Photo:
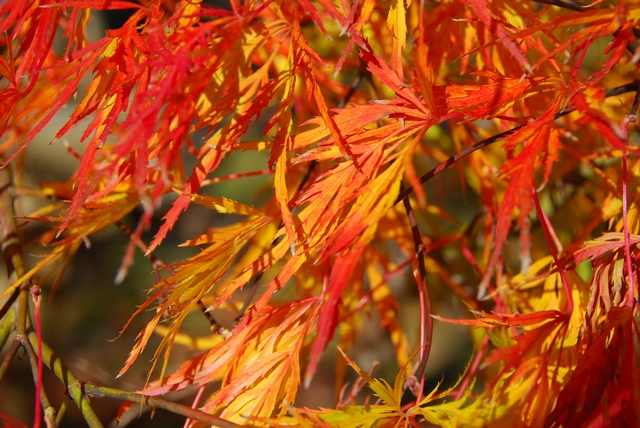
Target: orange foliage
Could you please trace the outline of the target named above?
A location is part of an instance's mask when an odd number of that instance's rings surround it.
[[[639,99],[640,1],[599,1],[587,6],[571,0],[534,1],[484,0],[230,1],[225,9],[198,1],[18,0],[0,5],[0,133],[4,167],[19,163],[32,140],[67,103],[75,108],[53,142],[84,122],[84,151],[73,179],[21,191],[55,201],[27,218],[55,225],[39,242],[52,250],[1,295],[6,296],[27,279],[45,277],[70,260],[85,238],[118,222],[139,205],[144,210],[118,278],[124,278],[136,244],[152,254],[192,202],[233,218],[231,225],[211,227],[184,244],[204,246],[201,252],[170,267],[133,316],[152,307],[156,314],[140,334],[120,374],[134,364],[155,332],[164,336],[153,360],[161,365],[160,376],[144,388],[148,396],[221,382],[201,405],[203,410],[236,423],[320,426],[416,426],[422,419],[439,426],[638,426],[640,422],[640,374],[638,368],[638,272],[640,236],[638,134],[634,126]],[[333,409],[293,408],[298,389],[312,381],[321,356],[338,332],[342,355],[379,399],[375,404],[342,404]],[[477,328],[478,354],[458,385],[443,391],[423,391],[424,370],[431,343],[431,318]],[[224,158],[247,150],[269,154],[254,170],[273,174],[272,189],[255,207],[207,190]],[[395,347],[400,371],[393,386],[363,371],[348,357],[364,310],[377,312]],[[238,321],[228,330],[215,325],[203,352],[169,374],[167,363],[186,315],[205,307],[239,310]],[[463,220],[421,187],[437,174],[456,167],[467,194],[477,194],[481,204],[474,221],[462,230],[442,226]],[[403,309],[388,280],[411,265],[422,299],[421,338],[410,337],[396,318]],[[469,319],[445,319],[432,312],[428,283],[436,278],[473,310]],[[86,28],[94,9],[132,9],[128,22],[95,41],[87,39]],[[151,222],[163,195],[178,194],[159,226]],[[237,291],[256,287],[259,296],[242,309]],[[151,227],[156,233],[148,248],[139,242],[142,231]],[[60,50],[52,47],[59,29],[67,45]],[[345,381],[338,361],[337,389]],[[582,212],[577,223],[567,212]]]

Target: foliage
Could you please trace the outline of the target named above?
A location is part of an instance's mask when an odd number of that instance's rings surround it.
[[[7,177],[3,184],[3,249],[12,283],[3,293],[3,343],[14,326],[17,337],[1,368],[3,374],[18,346],[28,347],[41,362],[50,350],[24,309],[31,286],[38,329],[38,284],[63,288],[61,272],[88,237],[115,224],[129,233],[130,243],[116,281],[124,281],[136,247],[142,248],[160,274],[133,317],[153,308],[154,317],[141,332],[119,375],[136,363],[154,332],[163,338],[152,359],[160,372],[143,389],[147,397],[222,382],[198,407],[217,419],[199,419],[215,425],[416,426],[422,419],[439,426],[638,426],[640,418],[637,309],[640,224],[637,201],[640,178],[637,123],[640,1],[600,1],[585,7],[571,0],[537,1],[477,0],[450,1],[232,1],[219,8],[196,1],[57,0],[4,0],[0,5],[1,143],[4,170],[12,169],[14,188]],[[52,137],[55,144],[73,127],[84,126],[78,169],[68,181],[28,188],[21,179],[28,145],[64,106],[75,106],[65,125]],[[432,339],[433,320],[474,326],[477,353],[457,385],[449,389],[422,391]],[[297,391],[311,383],[321,356],[336,336],[344,357],[337,362],[337,390],[343,384],[346,360],[377,398],[376,404],[357,404],[357,390],[333,409],[294,408]],[[395,348],[400,371],[393,386],[363,370],[347,356],[366,312],[376,311]],[[229,216],[229,224],[207,228],[183,245],[202,247],[201,253],[168,267],[153,255],[192,203]],[[209,318],[220,309],[238,310],[237,322],[228,329],[215,324],[199,355],[168,371],[169,355],[185,339],[180,327],[188,314],[205,309]],[[52,226],[29,251],[45,253],[37,264],[22,269],[12,200],[25,196],[44,198],[49,203],[18,222],[46,222]],[[419,339],[408,334],[397,318],[403,309],[388,281],[411,266],[422,308]],[[466,196],[479,199],[477,210],[464,218],[421,186],[448,169],[462,180]],[[216,194],[207,186],[253,174],[270,176],[270,188],[251,205]],[[446,283],[450,294],[471,308],[470,319],[446,319],[433,312],[428,284],[434,281]],[[133,9],[128,22],[95,41],[86,32],[94,9]],[[265,152],[265,165],[256,165],[254,173],[216,177],[216,171],[230,154]],[[87,392],[60,374],[81,409]],[[152,223],[164,198],[175,196],[160,225]],[[140,206],[144,212],[133,231],[121,221]],[[94,393],[134,400],[142,398],[89,386]],[[140,238],[149,227],[156,233],[148,248]],[[259,294],[243,307],[240,289]],[[87,409],[82,411],[90,425],[99,424]],[[43,362],[62,374],[51,357]],[[65,47],[53,48],[61,33]]]

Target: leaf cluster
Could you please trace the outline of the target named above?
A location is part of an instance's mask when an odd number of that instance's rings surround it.
[[[3,189],[12,189],[3,205],[3,249],[11,279],[1,296],[24,309],[3,312],[3,342],[15,331],[18,345],[29,347],[25,287],[33,283],[64,288],[62,272],[89,236],[117,225],[131,238],[115,282],[124,281],[137,247],[149,258],[156,274],[133,318],[152,309],[152,318],[140,332],[119,377],[137,361],[154,334],[161,335],[143,395],[157,398],[173,391],[219,385],[195,407],[216,418],[214,424],[333,426],[417,426],[423,420],[442,426],[637,426],[640,419],[640,375],[638,368],[639,159],[637,130],[640,1],[605,2],[476,0],[238,1],[215,7],[200,1],[17,0],[0,2],[0,148],[3,169],[14,173]],[[77,169],[68,181],[27,186],[22,178],[30,144],[65,107],[73,110],[51,140],[56,144],[73,128],[83,128]],[[476,353],[454,387],[426,392],[424,374],[432,346],[434,320],[473,327]],[[335,347],[334,336],[344,356],[336,364],[336,391],[344,387],[346,363],[360,375],[348,399],[329,409],[295,408],[299,388],[310,386],[324,351]],[[400,371],[393,385],[364,371],[348,355],[366,318],[374,312],[390,338]],[[200,253],[168,266],[153,254],[193,203],[229,218],[228,222],[206,228],[182,245],[201,247]],[[21,197],[41,197],[47,205],[17,218],[19,225],[38,222],[52,226],[36,240],[42,259],[22,269],[12,204]],[[211,335],[198,342],[198,355],[169,370],[173,348],[189,341],[181,328],[188,314],[200,311],[211,324]],[[266,188],[251,203],[220,194],[218,182],[238,182],[251,175],[265,176]],[[125,25],[91,41],[86,31],[96,10],[130,9]],[[400,321],[405,306],[391,282],[399,276],[420,300],[419,335]],[[265,155],[250,173],[217,174],[229,156],[247,156],[249,151]],[[440,317],[435,298],[462,303],[470,309],[468,320]],[[214,317],[226,309],[238,313],[233,325],[219,326]],[[366,385],[374,395],[375,404],[357,402],[358,390]],[[474,201],[464,214],[452,201],[459,193]],[[135,209],[143,212],[134,228],[124,226]],[[459,185],[431,179],[446,171]],[[40,343],[31,350],[42,358],[47,345]],[[155,234],[148,246],[141,237],[148,229]],[[135,397],[97,388],[108,396]],[[446,291],[434,295],[433,283]],[[61,33],[64,47],[54,46]]]

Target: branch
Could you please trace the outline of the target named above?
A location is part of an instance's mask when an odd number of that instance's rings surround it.
[[[424,184],[459,160],[480,149],[488,146],[505,138],[515,133],[528,124],[523,124],[495,135],[487,139],[481,141],[457,153],[428,172],[419,178],[420,183]],[[640,80],[636,80],[627,84],[607,90],[605,96],[607,98],[631,92],[638,92],[639,88]],[[409,186],[400,191],[395,202],[397,204],[413,193],[413,187]],[[577,110],[571,107],[556,114],[554,119],[558,119],[571,113]]]
[[[559,7],[575,11],[582,12],[589,10],[594,4],[586,5],[581,5],[573,0],[532,0],[538,3],[541,3]]]
[[[9,366],[11,362],[15,356],[21,345],[19,341],[12,341],[12,343],[0,366],[0,381],[2,379]]]
[[[41,366],[38,362],[43,360],[35,351],[31,343],[23,336],[18,336],[14,341],[14,343],[21,343],[25,350],[28,356],[33,378],[36,385],[36,406],[35,419],[39,425],[41,414],[39,413],[40,405],[39,400],[43,409],[52,416],[54,421],[55,419],[55,411],[51,406],[45,391],[40,387],[37,386],[42,384]],[[54,410],[52,415],[50,411],[48,412],[48,408]],[[41,343],[37,344],[41,346]]]
[[[35,378],[37,374],[37,359],[34,347],[40,346],[42,350],[42,360],[54,373],[65,386],[71,398],[76,402],[84,417],[90,427],[102,427],[102,424],[92,408],[88,399],[89,395],[96,397],[107,396],[149,405],[176,413],[198,421],[223,428],[236,428],[241,426],[231,422],[185,406],[162,399],[100,386],[80,382],[45,342],[38,344],[38,336],[32,330],[26,335],[18,334],[16,343],[10,349],[9,353],[0,366],[0,379],[7,368],[11,360],[17,351],[20,343],[26,348]],[[48,418],[55,418],[55,413],[50,411],[47,398],[43,390],[42,397]],[[64,413],[65,402],[59,413]],[[153,256],[152,261],[159,262]],[[124,224],[117,225],[122,229]],[[25,319],[25,332],[27,327]]]
[[[22,259],[22,246],[15,219],[14,198],[12,192],[13,186],[10,167],[0,168],[0,238],[2,254],[5,262],[9,283],[12,284],[25,274]],[[26,330],[26,319],[28,315],[28,292],[26,284],[22,284],[19,288],[16,288],[0,311],[3,322],[0,331],[1,346],[3,346],[8,336],[11,325],[15,323],[19,334],[24,334]],[[16,309],[10,311],[10,307],[17,298],[18,304]],[[5,161],[0,155],[0,163]]]
[[[143,405],[147,405],[165,410],[214,426],[222,428],[238,428],[242,426],[232,422],[183,405],[159,398],[136,393],[133,393],[112,388],[97,386],[90,383],[83,383],[82,388],[87,395],[97,398],[108,397],[124,401],[131,401]]]
[[[4,345],[5,345],[8,338],[11,333],[16,315],[14,308],[8,302],[0,311],[0,349],[3,349]],[[18,294],[17,290],[10,298],[11,302],[15,301],[15,298],[17,298]]]
[[[640,80],[635,80],[631,82],[621,86],[612,88],[606,91],[606,98],[631,92],[637,92],[640,84]]]
[[[72,399],[76,403],[88,425],[92,428],[104,427],[92,407],[88,398],[81,388],[80,383],[77,378],[45,342],[42,342],[42,357],[43,361],[56,376],[63,383]],[[32,348],[37,347],[38,339],[34,331],[30,331],[27,336]]]
[[[412,232],[418,267],[418,271],[414,273],[417,281],[420,298],[420,322],[421,337],[420,342],[420,361],[415,372],[420,378],[421,387],[418,393],[417,401],[421,402],[424,385],[424,373],[429,357],[432,342],[433,330],[433,320],[431,316],[432,310],[430,296],[426,276],[426,268],[424,258],[425,247],[418,227],[414,212],[411,206],[409,199],[405,198],[403,201]]]

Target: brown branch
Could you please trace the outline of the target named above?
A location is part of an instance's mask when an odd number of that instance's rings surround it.
[[[495,135],[487,139],[481,141],[464,149],[440,164],[419,178],[420,183],[424,184],[448,168],[459,160],[480,149],[488,146],[506,137],[515,133],[526,125],[519,125],[519,126]],[[409,186],[401,190],[395,202],[397,204],[407,198],[411,194],[413,193],[413,188]]]
[[[637,115],[638,108],[640,104],[640,90],[636,90],[636,93],[634,99],[634,103],[631,108],[629,114],[631,116],[636,117]]]
[[[8,368],[11,362],[17,353],[21,345],[19,341],[13,340],[11,345],[0,366],[0,379],[1,381]]]
[[[633,92],[637,92],[640,84],[640,80],[635,80],[631,82],[617,87],[615,87],[610,89],[606,91],[605,97],[610,97],[626,93]]]
[[[82,389],[88,396],[98,398],[106,397],[113,398],[124,401],[131,401],[143,405],[147,405],[172,412],[206,424],[222,428],[238,428],[242,426],[232,422],[183,405],[159,398],[136,393],[129,392],[107,387],[97,386],[90,383],[82,383]]]
[[[420,183],[424,184],[461,159],[476,151],[499,141],[515,133],[528,124],[523,124],[506,131],[502,132],[468,147],[457,153],[428,172],[419,178]],[[627,84],[607,90],[605,96],[606,98],[632,92],[638,92],[639,88],[640,80],[636,80]],[[413,193],[413,188],[409,186],[400,191],[394,204],[396,204],[403,200]],[[562,117],[576,111],[572,106],[556,114],[554,120]]]
[[[2,254],[5,262],[9,283],[12,284],[24,275],[24,268],[22,260],[22,246],[15,218],[14,199],[12,192],[13,185],[10,168],[9,166],[0,169],[0,238]],[[19,334],[24,334],[26,331],[26,319],[28,316],[28,289],[27,284],[21,284],[19,288],[15,289],[9,299],[9,303],[18,300],[16,313],[12,313],[13,320],[16,324],[16,329]],[[3,317],[9,312],[8,306],[5,305],[0,312]],[[4,158],[0,157],[0,162],[4,162]]]
[[[22,258],[22,244],[18,232],[14,207],[13,184],[10,167],[10,165],[0,169],[0,238],[2,254],[5,262],[9,283],[12,284],[25,274]],[[11,314],[16,326],[17,333],[24,335],[26,331],[27,320],[28,316],[28,285],[24,283],[10,295],[9,301],[13,301],[18,300],[16,312]],[[8,314],[9,308],[3,308],[0,312],[2,316]],[[4,158],[0,157],[0,162],[4,162]]]
[[[24,283],[10,296],[9,301],[0,310],[2,317],[3,335],[5,330],[4,326],[10,320],[9,327],[15,323],[17,332],[16,338],[0,366],[0,379],[3,376],[21,345],[26,350],[34,378],[38,379],[38,354],[34,349],[38,342],[38,337],[31,329],[28,300],[29,293],[28,284]],[[75,401],[89,427],[102,427],[102,424],[90,405],[87,395],[81,387],[81,383],[44,342],[41,345],[42,353],[41,358],[67,388],[68,393],[56,418],[56,412],[51,406],[43,389],[39,398],[45,411],[46,426],[58,426],[66,409],[69,397]],[[22,246],[18,235],[13,204],[13,196],[10,191],[11,187],[11,177],[8,167],[0,170],[0,237],[2,244],[2,251],[10,281],[14,282],[25,273],[22,258]],[[186,415],[194,419],[222,427],[236,427],[237,425],[187,407],[193,414]],[[174,413],[183,414],[179,405],[160,399],[147,399],[148,403],[167,410],[178,409]],[[138,394],[122,392],[132,401],[138,401],[135,397],[143,397]],[[17,312],[10,306],[17,300]],[[152,263],[158,263],[151,254]],[[10,329],[7,327],[7,336]],[[95,387],[98,391],[101,387]]]
[[[536,2],[559,7],[570,10],[581,12],[587,11],[591,8],[593,4],[587,5],[581,5],[573,0],[532,0]]]
[[[420,300],[421,337],[420,342],[420,361],[414,373],[421,378],[421,387],[419,392],[417,402],[421,401],[424,384],[424,372],[428,361],[432,343],[433,329],[432,309],[429,291],[426,276],[426,268],[424,258],[425,247],[417,224],[416,218],[409,199],[405,198],[403,201],[412,232],[418,267],[418,272],[414,272],[417,281]]]

